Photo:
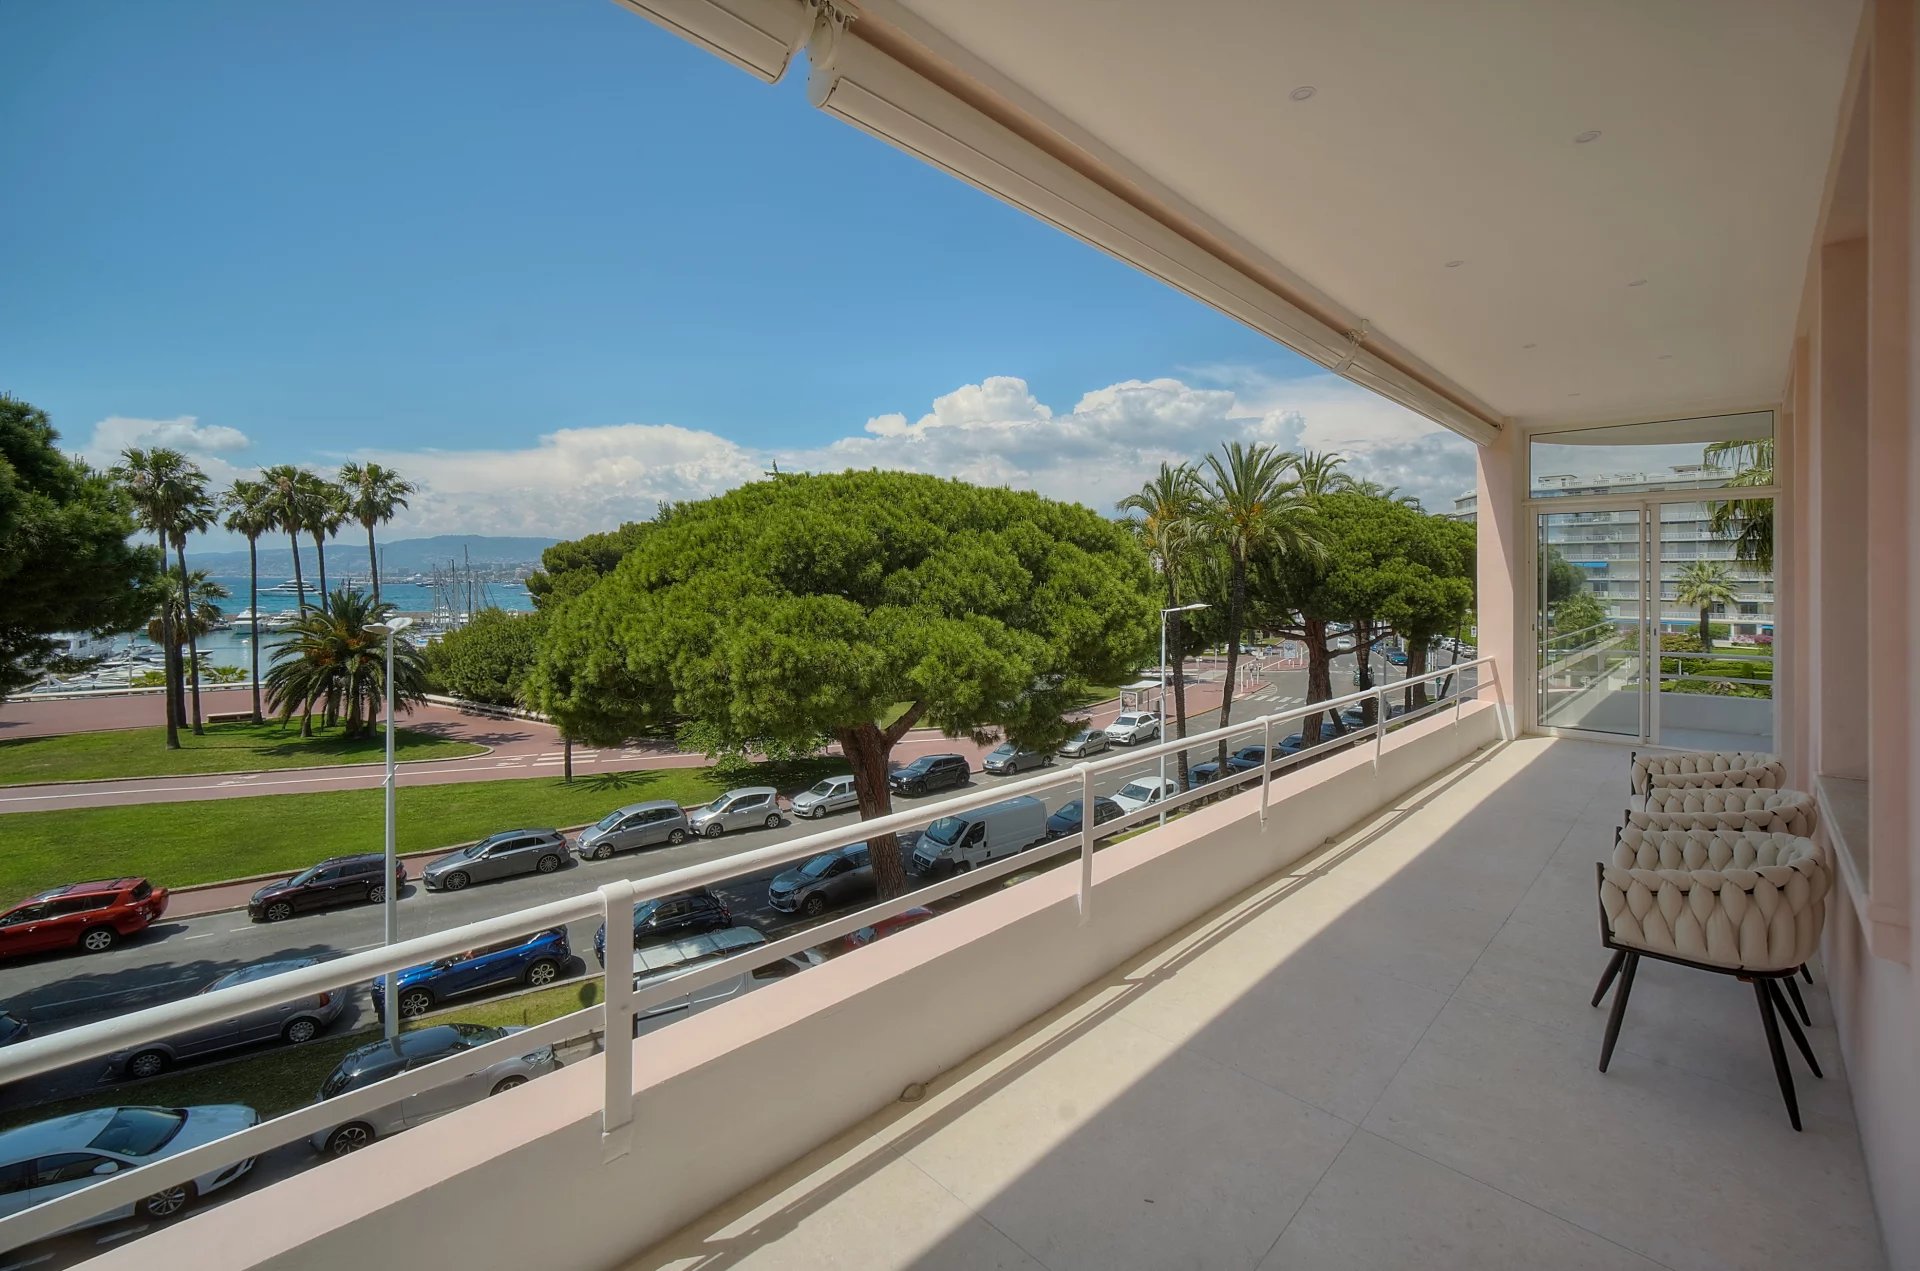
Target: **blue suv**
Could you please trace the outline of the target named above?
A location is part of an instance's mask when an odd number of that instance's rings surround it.
[[[399,971],[396,990],[399,1015],[404,1018],[420,1017],[445,999],[511,986],[537,987],[554,982],[573,957],[565,928],[553,928],[531,936],[519,937],[472,950],[441,960]],[[374,1014],[384,1017],[384,975],[372,981]]]
[[[1260,744],[1243,747],[1229,755],[1226,761],[1226,771],[1229,776],[1260,769],[1265,762],[1265,750]],[[1195,785],[1209,783],[1221,774],[1218,760],[1210,760],[1190,767],[1190,781]]]

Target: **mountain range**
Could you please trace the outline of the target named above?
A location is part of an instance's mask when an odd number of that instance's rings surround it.
[[[554,538],[471,535],[439,535],[412,539],[378,540],[384,575],[414,572],[450,562],[463,566],[469,558],[475,566],[537,564],[544,549],[560,541]],[[363,575],[367,564],[363,532],[354,527],[360,538],[346,534],[328,543],[329,572],[346,571]],[[190,552],[189,565],[217,576],[244,575],[248,566],[248,552],[244,550]],[[283,534],[261,539],[259,546],[259,569],[262,576],[292,574],[291,556]],[[311,539],[301,539],[302,568],[310,573],[315,566]]]

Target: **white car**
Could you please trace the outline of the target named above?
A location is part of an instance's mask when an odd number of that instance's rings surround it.
[[[1107,736],[1114,742],[1130,745],[1158,739],[1160,732],[1160,721],[1155,713],[1148,711],[1122,712],[1105,730]]]
[[[849,809],[858,809],[858,799],[852,775],[842,775],[824,779],[800,794],[794,796],[791,802],[793,813],[801,818],[812,819]]]
[[[1178,792],[1177,783],[1172,779],[1143,778],[1132,782],[1111,797],[1128,814],[1157,803],[1166,798],[1170,798]]]
[[[177,1108],[139,1107],[104,1108],[65,1116],[0,1133],[0,1180],[16,1184],[0,1188],[0,1218],[93,1185],[114,1174],[159,1160],[250,1128],[260,1120],[255,1110],[243,1105],[209,1105]],[[79,1225],[92,1225],[134,1215],[151,1220],[171,1219],[195,1200],[244,1176],[255,1162],[249,1158],[95,1215]]]

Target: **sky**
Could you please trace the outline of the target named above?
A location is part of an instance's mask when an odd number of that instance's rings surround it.
[[[1108,511],[1165,461],[1194,459],[1232,438],[1343,452],[1353,473],[1397,486],[1442,511],[1473,482],[1469,443],[1320,369],[1202,304],[807,106],[803,62],[771,88],[607,0],[341,0],[319,7],[232,0],[64,0],[0,5],[0,167],[11,179],[0,209],[0,387],[48,411],[67,449],[104,464],[132,444],[186,449],[218,483],[277,462],[332,469],[350,458],[391,463],[422,487],[389,533],[581,534],[650,515],[659,500],[705,496],[779,468],[900,467],[1035,489]]]

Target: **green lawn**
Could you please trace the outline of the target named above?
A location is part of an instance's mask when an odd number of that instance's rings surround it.
[[[359,739],[344,739],[339,728],[316,729],[313,738],[301,738],[297,723],[209,724],[201,737],[181,729],[179,751],[166,750],[164,727],[74,733],[56,736],[0,740],[0,785],[124,777],[239,772],[321,765],[380,762],[384,759],[384,730]],[[449,759],[483,752],[484,747],[402,727],[395,736],[396,757],[401,760]]]
[[[141,1081],[128,1082],[58,1102],[10,1110],[0,1116],[0,1130],[71,1113],[107,1106],[137,1105],[175,1107],[214,1103],[240,1103],[255,1108],[265,1120],[310,1104],[322,1081],[347,1052],[380,1036],[377,1025],[347,1034],[323,1037],[305,1045],[264,1049],[231,1061],[193,1067]],[[593,979],[491,1002],[483,1000],[451,1008],[403,1025],[408,1030],[448,1021],[500,1026],[537,1024],[599,1003],[602,981]]]
[[[0,818],[0,904],[79,878],[141,875],[170,888],[301,867],[332,854],[380,850],[383,836],[382,790],[369,789],[7,814]],[[789,794],[845,766],[832,758],[785,765],[759,765],[724,779],[710,768],[666,769],[578,777],[570,786],[556,776],[407,787],[403,779],[397,795],[398,848],[403,854],[473,840],[503,829],[584,824],[624,804],[658,798],[702,803],[730,785],[770,784]]]

